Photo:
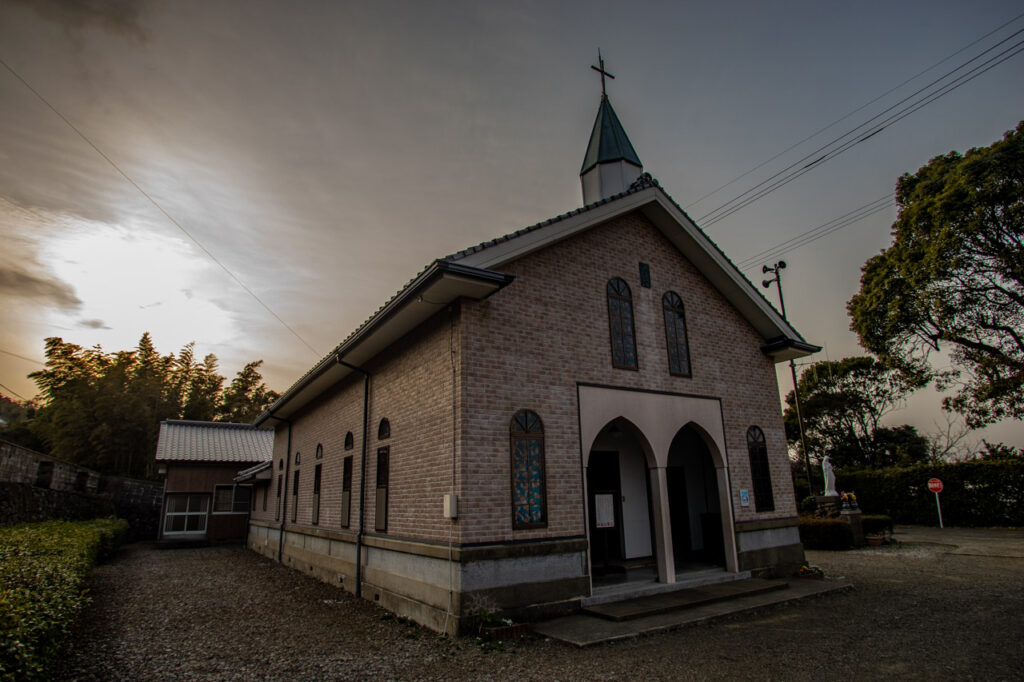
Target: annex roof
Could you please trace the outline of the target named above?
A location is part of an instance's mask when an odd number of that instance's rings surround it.
[[[268,461],[272,459],[273,433],[245,424],[180,420],[161,421],[155,460],[162,461],[251,463]]]
[[[599,163],[613,162],[623,160],[642,168],[642,164],[625,131],[613,109],[607,96],[602,96],[597,116],[592,131],[580,174],[584,174]]]
[[[815,353],[821,348],[806,342],[708,236],[690,218],[650,175],[644,172],[628,190],[542,222],[449,255],[430,264],[372,316],[294,384],[255,420],[254,426],[271,428],[270,419],[287,419],[330,386],[347,377],[375,355],[460,296],[480,300],[513,282],[514,276],[497,270],[507,263],[629,212],[640,211],[657,227],[767,340],[760,350],[778,362]]]

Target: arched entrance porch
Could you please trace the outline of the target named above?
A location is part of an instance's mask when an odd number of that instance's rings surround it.
[[[584,505],[594,587],[615,578],[616,563],[628,569],[631,564],[641,563],[653,582],[675,583],[677,579],[673,538],[671,491],[691,485],[678,480],[701,481],[702,494],[691,493],[681,504],[688,518],[701,525],[699,533],[692,530],[685,550],[685,560],[698,551],[704,555],[691,557],[703,560],[714,558],[713,564],[730,572],[738,572],[737,551],[720,401],[712,398],[584,385],[578,385],[582,469],[584,473]],[[713,526],[716,507],[721,548],[705,542],[704,523]],[[670,473],[670,458],[673,466],[681,467],[682,472]],[[646,543],[650,554],[640,554]],[[689,520],[676,525],[692,526]],[[600,527],[597,517],[602,504]],[[687,462],[692,472],[687,478]]]

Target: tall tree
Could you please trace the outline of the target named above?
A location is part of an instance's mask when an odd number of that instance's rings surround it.
[[[798,381],[807,446],[817,460],[828,454],[837,468],[848,466],[882,466],[905,451],[908,457],[926,457],[928,441],[909,426],[890,429],[881,426],[882,418],[900,405],[912,389],[897,372],[884,366],[871,357],[852,357],[837,361],[821,361],[813,364],[802,373]],[[800,439],[793,391],[787,395],[784,419],[788,439],[794,443]]]
[[[220,419],[224,421],[243,423],[251,422],[268,406],[279,397],[277,393],[269,389],[265,384],[259,371],[263,361],[257,360],[246,364],[231,383],[224,391],[220,411]]]
[[[904,174],[897,183],[896,193],[899,215],[893,226],[893,244],[863,266],[860,291],[848,303],[853,329],[859,336],[862,346],[899,371],[907,382],[919,385],[935,380],[940,388],[955,386],[958,391],[944,402],[946,408],[963,414],[969,426],[981,426],[1005,418],[1024,419],[1024,121],[990,147],[972,149],[964,155],[954,152],[934,158],[914,175]],[[953,367],[941,371],[928,361],[932,352],[947,350]]]
[[[144,476],[152,471],[160,420],[180,418],[208,421],[216,419],[250,421],[278,395],[266,387],[258,370],[262,361],[247,364],[229,388],[222,392],[224,379],[217,371],[217,357],[208,354],[201,363],[194,360],[194,344],[187,344],[177,355],[159,355],[149,334],[145,333],[134,350],[105,353],[98,347],[86,349],[58,338],[46,339],[46,368],[30,375],[41,389],[40,404],[28,425],[55,456],[107,473]]]

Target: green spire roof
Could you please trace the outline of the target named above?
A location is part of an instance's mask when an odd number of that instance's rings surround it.
[[[581,175],[600,163],[613,162],[623,160],[642,168],[642,164],[613,109],[607,96],[602,96],[601,104],[593,127],[591,136],[581,171]]]

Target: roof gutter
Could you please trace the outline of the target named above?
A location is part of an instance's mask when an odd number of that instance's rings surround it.
[[[364,387],[362,437],[359,491],[359,501],[358,524],[356,536],[356,556],[355,597],[361,597],[362,567],[361,555],[364,525],[366,468],[368,425],[368,409],[370,374],[363,369],[345,362],[339,353],[335,357],[337,363],[363,375],[364,379]]]
[[[253,426],[259,427],[292,400],[311,384],[337,364],[350,368],[353,366],[335,360],[348,355],[397,313],[408,305],[415,303],[425,289],[447,275],[495,285],[497,290],[505,287],[515,279],[514,275],[470,266],[447,260],[436,260],[330,354],[319,363],[254,420]]]

